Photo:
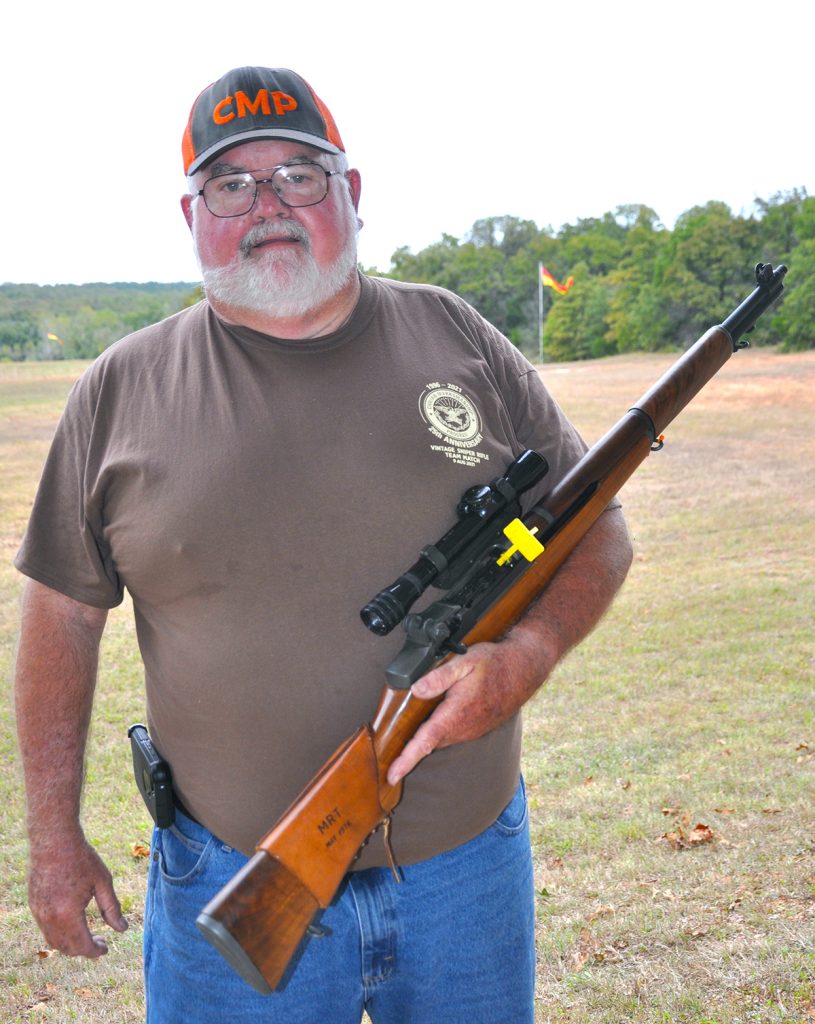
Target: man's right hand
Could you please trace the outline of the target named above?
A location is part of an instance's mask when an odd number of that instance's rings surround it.
[[[79,820],[85,746],[91,714],[100,641],[108,612],[84,604],[31,579],[24,585],[15,684],[17,728],[27,796],[27,820],[30,843],[29,906],[49,946],[68,955],[97,958],[108,951],[104,939],[91,934],[84,910],[94,898],[105,922],[118,932],[127,928],[108,870],[84,836]]]
[[[32,848],[29,875],[29,906],[48,946],[70,956],[99,957],[109,952],[103,937],[91,933],[85,911],[91,900],[95,900],[104,921],[117,932],[124,932],[128,926],[112,884],[112,876],[96,852],[83,837],[55,851],[36,853]]]

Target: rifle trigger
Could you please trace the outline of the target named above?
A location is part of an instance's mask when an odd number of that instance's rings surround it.
[[[661,434],[652,444],[649,451],[656,452],[660,450],[664,447],[664,434]]]
[[[391,830],[392,818],[390,814],[384,819],[383,838],[384,846],[389,865],[396,883],[401,883],[402,879],[400,870],[396,862],[393,852],[391,841]]]

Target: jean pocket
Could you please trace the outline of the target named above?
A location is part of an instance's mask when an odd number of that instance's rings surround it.
[[[515,836],[522,832],[527,826],[528,814],[528,806],[524,782],[522,776],[514,795],[493,824],[492,829],[506,836]]]
[[[185,829],[185,823],[179,821],[177,816],[176,822],[168,828],[161,830],[159,841],[159,867],[164,880],[172,884],[183,884],[192,880],[203,871],[216,839],[210,835],[206,839],[196,838],[189,834],[194,829]],[[204,831],[199,826],[196,830],[199,834]]]

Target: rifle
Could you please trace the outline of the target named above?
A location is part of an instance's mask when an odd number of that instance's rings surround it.
[[[474,643],[499,639],[541,593],[608,504],[647,456],[663,446],[662,431],[738,350],[749,345],[742,338],[782,293],[786,266],[756,265],[756,289],[718,326],[712,327],[697,341],[522,520],[519,497],[547,473],[546,461],[538,452],[524,451],[499,479],[467,490],[458,505],[458,521],[438,542],[425,548],[416,562],[389,587],[377,594],[360,613],[365,625],[382,636],[402,622],[407,634],[405,645],[386,671],[386,682],[373,720],[362,725],[333,755],[263,839],[246,865],[205,907],[195,922],[204,936],[254,989],[266,995],[280,984],[320,909],[328,906],[360,850],[374,832],[384,827],[388,855],[390,818],[402,795],[402,784],[387,783],[388,767],[442,698],[427,700],[412,696],[411,683]],[[417,614],[409,610],[430,584],[448,593]]]

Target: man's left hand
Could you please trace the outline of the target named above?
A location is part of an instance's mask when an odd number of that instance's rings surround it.
[[[426,699],[443,698],[388,770],[388,782],[393,786],[433,750],[481,737],[505,722],[515,714],[548,677],[562,656],[589,633],[604,613],[624,579],[633,557],[629,536],[619,508],[608,508],[580,541],[539,598],[501,641],[475,644],[464,654],[454,657],[413,684],[411,691],[416,697]]]
[[[411,691],[418,698],[426,699],[443,698],[431,715],[419,728],[388,770],[388,782],[394,785],[407,774],[425,757],[436,749],[479,738],[507,721],[528,700],[548,674],[551,667],[542,656],[541,645],[508,638],[501,642],[477,643],[463,655],[455,657],[413,684]]]

